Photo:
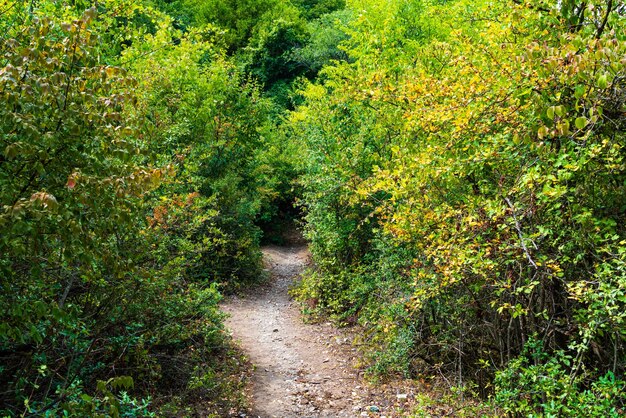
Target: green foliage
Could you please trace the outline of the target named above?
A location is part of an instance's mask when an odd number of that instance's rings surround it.
[[[178,240],[181,234],[195,250],[186,247],[179,249],[196,260],[187,273],[195,279],[207,279],[228,282],[259,277],[260,254],[258,244],[260,232],[254,222],[265,202],[273,197],[272,191],[267,185],[272,174],[271,168],[262,166],[259,161],[264,149],[256,128],[265,121],[269,106],[266,100],[260,98],[255,85],[242,77],[235,68],[192,33],[182,38],[177,46],[168,43],[169,34],[159,32],[146,44],[145,49],[159,49],[159,55],[145,55],[142,49],[129,50],[125,58],[133,63],[133,67],[146,94],[142,100],[143,111],[152,116],[153,120],[168,129],[157,132],[154,141],[158,146],[161,160],[175,158],[179,173],[172,187],[163,191],[163,198],[155,209],[156,222],[162,222],[169,231],[179,229],[174,235]]]
[[[304,278],[299,297],[340,319],[356,313],[374,349],[374,371],[445,374],[456,387],[477,387],[482,397],[493,393],[493,376],[513,364],[532,334],[538,336],[545,351],[572,379],[561,391],[581,394],[580,406],[587,402],[610,370],[618,383],[626,369],[623,313],[624,193],[624,64],[623,13],[608,2],[565,4],[500,4],[459,1],[446,2],[425,1],[353,2],[348,5],[357,18],[345,28],[348,60],[323,68],[321,82],[304,85],[301,106],[290,114],[289,128],[311,154],[302,164],[307,231],[318,270]],[[606,410],[623,408],[623,393],[617,391]],[[561,362],[559,353],[572,357],[569,366]],[[580,23],[572,28],[571,5]]]
[[[300,77],[315,78],[323,66],[335,60],[346,59],[346,54],[339,50],[339,44],[348,37],[340,27],[350,18],[350,14],[340,10],[333,13],[323,14],[320,18],[306,21],[296,8],[292,6],[268,14],[258,21],[246,47],[237,53],[238,61],[246,73],[256,78],[264,87],[269,97],[273,98],[278,105],[284,108],[293,108],[291,87],[294,81]]]
[[[71,2],[45,0],[34,2],[5,1],[2,12],[0,89],[0,370],[2,414],[124,416],[177,415],[194,399],[218,414],[242,404],[236,357],[229,348],[218,306],[221,289],[233,290],[261,278],[259,241],[276,217],[287,215],[298,199],[316,263],[295,292],[312,313],[329,315],[343,324],[361,323],[371,351],[372,373],[442,374],[459,390],[491,397],[504,412],[520,416],[623,416],[626,339],[626,163],[624,159],[626,52],[624,5],[611,1],[514,2],[414,0],[371,1],[182,0]]]
[[[213,24],[226,31],[224,36],[227,47],[232,52],[244,47],[254,32],[259,21],[270,21],[281,16],[286,17],[293,13],[293,8],[290,3],[277,0],[181,0],[176,3],[176,8],[183,11],[188,16],[185,20],[191,21],[196,27],[201,27],[207,24]]]
[[[573,359],[562,351],[549,355],[542,350],[541,343],[531,339],[526,345],[521,355],[511,361],[506,369],[497,373],[495,381],[497,393],[495,399],[505,413],[513,413],[517,416],[550,417],[562,416],[575,417],[616,417],[623,416],[623,411],[615,405],[621,403],[626,382],[617,379],[610,371],[588,385],[582,376],[576,376],[569,373]]]
[[[65,416],[121,417],[152,417],[156,415],[148,410],[150,399],[139,400],[131,397],[124,389],[132,388],[133,384],[132,377],[123,377],[111,378],[106,381],[98,381],[98,387],[96,396],[91,396],[84,393],[80,381],[76,381],[63,391],[58,393],[63,400],[60,408]],[[26,403],[25,407],[28,413],[40,415],[38,411]],[[53,416],[54,409],[43,414],[45,416]]]
[[[245,51],[245,58],[247,62],[246,68],[249,73],[257,78],[260,82],[269,87],[281,80],[292,79],[299,73],[297,65],[291,58],[290,53],[304,44],[307,38],[306,27],[302,20],[288,20],[283,18],[266,21],[257,25],[257,33]]]
[[[346,0],[294,0],[293,3],[300,9],[307,20],[312,20],[345,8],[346,4]]]
[[[291,60],[298,64],[298,68],[304,68],[304,74],[313,75],[317,75],[323,67],[330,64],[334,61],[346,61],[348,58],[347,54],[340,48],[341,43],[347,40],[348,36],[342,28],[345,28],[352,19],[353,14],[351,10],[340,10],[322,16],[318,19],[308,22],[308,32],[310,35],[305,45],[291,51]]]
[[[220,35],[209,28],[182,33],[172,26],[172,18],[132,1],[110,0],[84,11],[78,1],[71,7],[58,2],[10,3],[1,22],[5,38],[0,49],[4,62],[0,75],[0,151],[0,314],[1,396],[2,414],[149,416],[174,393],[182,403],[201,402],[216,413],[245,403],[235,392],[241,390],[234,353],[230,350],[218,306],[220,285],[234,287],[260,276],[259,228],[253,223],[273,196],[273,169],[259,162],[267,159],[257,127],[265,124],[270,104],[261,98],[255,84],[244,78],[211,41]],[[154,394],[152,405],[145,395]]]
[[[145,150],[139,140],[140,121],[126,111],[136,100],[132,92],[137,83],[121,68],[99,64],[99,36],[89,26],[96,16],[96,9],[88,9],[79,20],[64,24],[51,18],[30,16],[27,25],[16,27],[9,35],[3,54],[7,63],[3,69],[0,87],[4,99],[0,111],[3,147],[0,171],[2,213],[0,219],[2,230],[0,267],[2,274],[2,327],[0,333],[0,349],[6,357],[1,379],[5,388],[6,405],[15,412],[24,406],[32,412],[49,410],[56,403],[51,400],[56,392],[63,393],[87,371],[95,377],[102,375],[102,367],[92,361],[93,353],[101,350],[99,358],[107,361],[126,350],[126,341],[135,337],[123,323],[132,321],[133,315],[121,309],[124,304],[137,302],[136,290],[146,286],[145,278],[137,270],[133,257],[139,254],[129,246],[137,237],[139,226],[132,217],[141,207],[141,195],[156,187],[169,169],[145,166],[140,156]]]

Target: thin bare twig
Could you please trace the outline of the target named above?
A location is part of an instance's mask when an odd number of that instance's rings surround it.
[[[538,269],[538,267],[532,258],[525,243],[525,242],[519,221],[516,215],[515,209],[509,198],[505,197],[504,199],[510,208],[515,222],[515,226],[520,240],[521,246],[530,264],[536,269]]]

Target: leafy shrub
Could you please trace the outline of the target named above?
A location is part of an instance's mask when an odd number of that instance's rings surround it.
[[[316,297],[337,318],[356,311],[378,349],[376,371],[401,371],[411,374],[444,373],[455,387],[476,387],[483,397],[492,393],[494,375],[516,359],[531,336],[540,335],[547,353],[565,352],[574,357],[569,365],[556,361],[572,378],[571,390],[582,394],[610,370],[620,382],[626,367],[623,313],[624,179],[624,63],[623,10],[609,2],[571,2],[499,4],[458,0],[449,2],[360,2],[345,30],[348,60],[323,68],[320,82],[304,85],[301,105],[290,116],[289,129],[306,145],[311,156],[302,166],[308,238],[318,270],[303,282],[301,301]]]
[[[562,351],[550,354],[544,352],[540,341],[533,339],[527,343],[521,355],[510,362],[505,369],[497,373],[495,379],[496,391],[495,402],[504,412],[517,416],[528,416],[555,417],[559,416],[578,417],[616,417],[623,416],[625,407],[623,397],[626,382],[617,378],[610,370],[589,383],[590,377],[598,373],[587,372],[585,378],[569,373],[574,358]]]
[[[220,283],[240,283],[260,272],[259,231],[254,222],[265,198],[257,183],[248,181],[261,171],[249,153],[259,143],[255,125],[264,118],[264,105],[251,82],[242,94],[243,77],[233,77],[234,67],[222,61],[200,32],[184,37],[171,26],[172,19],[138,3],[112,0],[83,11],[79,3],[69,7],[58,2],[12,3],[0,23],[7,37],[0,50],[6,62],[0,70],[0,128],[3,153],[0,157],[0,353],[3,365],[0,369],[2,414],[148,416],[174,394],[186,402],[202,400],[218,413],[231,397],[238,408],[244,401],[228,391],[240,390],[242,384],[229,377],[237,367],[218,309]],[[145,65],[160,64],[169,71],[148,74]],[[108,32],[111,23],[121,30],[121,38]],[[183,163],[192,154],[196,163]]]

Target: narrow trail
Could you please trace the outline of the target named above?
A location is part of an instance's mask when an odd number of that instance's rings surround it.
[[[328,324],[307,325],[303,323],[297,306],[290,299],[288,291],[295,279],[299,276],[309,257],[307,247],[302,245],[293,247],[266,247],[263,251],[267,266],[273,277],[269,284],[243,297],[235,297],[226,301],[221,308],[229,314],[226,324],[255,367],[252,390],[253,416],[268,417],[336,417],[360,415],[352,406],[354,386],[358,386],[356,372],[351,366],[355,355],[348,338],[343,336]]]
[[[362,380],[353,365],[357,355],[351,344],[351,338],[329,324],[304,324],[298,307],[290,298],[288,292],[290,287],[299,276],[308,260],[309,254],[305,245],[286,247],[269,246],[263,249],[265,261],[272,276],[270,283],[242,297],[233,297],[223,302],[222,309],[230,315],[225,323],[255,367],[252,383],[252,416],[265,418],[272,417],[341,417],[378,416],[385,410],[389,411],[386,416],[403,416],[395,394],[391,394],[392,402],[386,401],[376,394]]]

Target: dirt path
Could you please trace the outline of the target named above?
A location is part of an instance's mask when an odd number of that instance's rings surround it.
[[[349,339],[329,324],[303,324],[298,307],[289,298],[288,289],[301,272],[309,257],[306,246],[284,247],[271,246],[262,251],[273,278],[269,284],[244,297],[234,297],[224,302],[223,308],[230,316],[226,323],[255,367],[252,391],[253,417],[346,417],[377,415],[381,407],[367,403],[370,398],[353,365],[356,354]]]

